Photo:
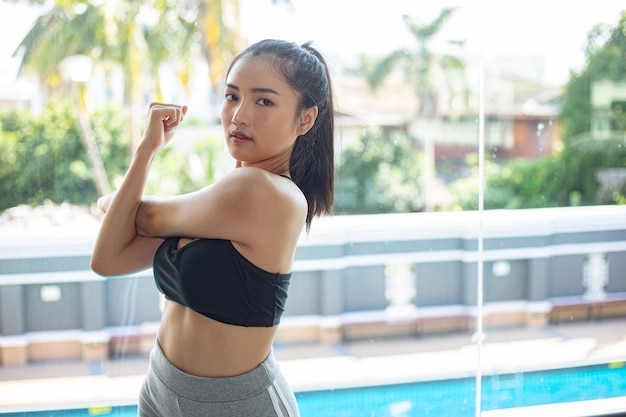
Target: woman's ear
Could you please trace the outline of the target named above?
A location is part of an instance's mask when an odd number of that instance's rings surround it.
[[[306,134],[313,126],[315,122],[318,115],[318,109],[317,105],[307,109],[303,111],[300,124],[299,129],[298,135],[300,136]]]

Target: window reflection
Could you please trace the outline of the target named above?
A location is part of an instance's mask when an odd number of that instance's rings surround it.
[[[461,381],[462,416],[475,413],[472,374],[483,373],[482,409],[488,411],[543,404],[522,402],[526,389],[565,390],[532,382],[531,371],[592,365],[617,372],[623,367],[626,306],[624,203],[624,68],[616,51],[625,51],[623,4],[603,1],[572,7],[572,18],[563,23],[563,10],[536,2],[514,5],[489,2],[415,4],[396,0],[367,10],[358,2],[305,1],[277,2],[224,2],[222,45],[191,24],[199,18],[196,6],[175,2],[181,21],[149,4],[137,11],[146,36],[142,40],[154,56],[146,55],[139,72],[130,73],[129,63],[109,48],[128,41],[97,39],[99,25],[108,30],[100,6],[82,5],[65,12],[65,19],[92,18],[80,35],[90,40],[87,46],[72,43],[79,37],[27,40],[14,58],[12,53],[37,18],[62,9],[2,2],[0,28],[21,27],[2,52],[0,167],[0,394],[0,411],[64,406],[71,402],[131,404],[156,332],[160,301],[149,272],[104,281],[87,270],[90,247],[99,219],[89,204],[99,195],[92,155],[85,151],[83,117],[87,117],[112,186],[125,168],[135,135],[140,131],[136,117],[153,97],[190,103],[193,114],[177,145],[165,155],[149,187],[151,193],[171,194],[195,190],[229,167],[214,118],[219,101],[220,67],[237,47],[263,37],[315,39],[332,63],[339,114],[336,216],[314,223],[311,235],[301,237],[284,324],[276,339],[275,351],[309,415],[321,415],[323,389],[417,381],[469,379]],[[58,65],[66,51],[96,59],[88,81],[62,80]],[[390,415],[420,415],[419,389],[387,404]],[[478,159],[479,75],[483,70],[485,162]],[[586,393],[544,400],[555,404],[620,396],[612,391],[595,394]],[[485,212],[478,216],[478,163],[485,163]],[[172,40],[186,46],[185,53],[167,53],[164,27],[181,29]],[[479,364],[476,358],[477,314],[481,314],[486,335]],[[34,388],[35,381],[67,388],[55,399]],[[108,376],[105,391],[87,388],[90,373]],[[479,262],[483,262],[484,306],[477,310]],[[330,395],[334,412],[360,400]],[[68,376],[80,377],[86,393],[67,383]],[[484,233],[484,250],[479,254],[478,233]],[[437,413],[438,401],[429,401],[429,411]],[[41,58],[18,67],[38,53]],[[624,381],[623,373],[607,377]]]

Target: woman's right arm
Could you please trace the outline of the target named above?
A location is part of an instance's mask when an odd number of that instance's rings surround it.
[[[162,241],[160,238],[143,236],[138,233],[136,227],[136,216],[141,203],[144,188],[152,161],[159,149],[169,142],[173,136],[175,129],[182,120],[187,110],[187,106],[166,105],[155,103],[150,105],[150,114],[147,128],[142,141],[136,151],[129,168],[119,189],[110,200],[92,253],[91,268],[100,275],[112,276],[130,273],[150,267],[156,250]]]

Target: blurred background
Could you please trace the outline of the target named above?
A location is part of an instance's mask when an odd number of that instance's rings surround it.
[[[563,393],[556,383],[531,383],[530,370],[594,366],[623,372],[626,348],[626,147],[626,1],[540,2],[463,1],[251,0],[94,0],[0,1],[0,261],[0,393],[0,413],[104,405],[100,413],[119,413],[111,405],[132,403],[159,317],[159,298],[149,272],[104,280],[89,271],[89,255],[101,216],[94,207],[97,197],[116,189],[143,130],[149,102],[159,101],[189,104],[189,114],[173,143],[155,161],[146,193],[168,195],[193,191],[209,183],[234,166],[223,145],[219,116],[226,68],[236,54],[255,41],[273,37],[301,43],[311,41],[328,58],[337,106],[335,215],[315,222],[310,235],[302,235],[284,324],[274,346],[287,374],[292,376],[305,415],[470,415],[488,410],[625,397],[624,374],[599,376],[601,391],[591,395],[574,392],[527,404],[525,390]],[[436,402],[418,403],[423,388],[404,394],[377,392],[376,404],[364,405],[362,398],[310,400],[322,390],[458,377],[469,378],[452,397],[459,408],[452,412]],[[35,395],[34,381],[61,385],[61,378],[104,376],[111,383],[99,395],[91,390],[71,398]],[[384,371],[370,368],[373,358],[391,360]],[[339,360],[348,361],[340,377],[329,377]],[[531,361],[505,352],[533,352]],[[450,354],[442,361],[418,354],[440,355]],[[565,378],[563,385],[588,385]]]

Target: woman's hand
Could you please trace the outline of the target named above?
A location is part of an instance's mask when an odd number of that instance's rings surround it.
[[[115,192],[104,195],[97,200],[97,206],[99,210],[103,213],[106,213],[116,193]]]
[[[186,105],[181,105],[158,103],[154,102],[150,104],[149,113],[148,125],[142,141],[142,145],[148,146],[151,151],[156,151],[170,142],[175,132],[177,127],[183,120],[188,108]]]

